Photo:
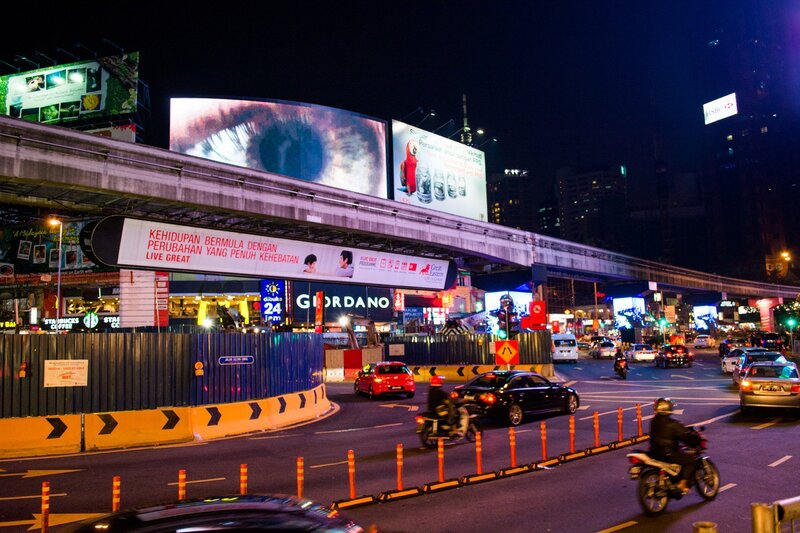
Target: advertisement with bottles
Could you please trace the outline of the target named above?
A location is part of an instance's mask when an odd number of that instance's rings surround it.
[[[392,124],[393,154],[393,199],[404,203],[483,221],[487,221],[487,202],[485,157],[482,151],[396,120]]]

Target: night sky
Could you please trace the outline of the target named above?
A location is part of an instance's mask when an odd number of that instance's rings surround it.
[[[632,180],[649,180],[652,173],[653,131],[660,131],[673,171],[691,168],[698,152],[703,100],[690,80],[697,74],[694,51],[707,39],[697,5],[726,7],[756,5],[758,0],[632,0],[582,1],[570,0],[481,2],[464,0],[415,2],[220,2],[211,10],[194,3],[124,3],[125,11],[106,11],[112,3],[83,2],[53,3],[48,17],[47,2],[35,4],[42,16],[5,23],[0,53],[3,62],[33,67],[14,58],[18,54],[48,65],[35,50],[64,63],[69,60],[57,48],[68,50],[85,59],[89,57],[75,42],[108,56],[119,52],[103,38],[128,51],[140,50],[140,76],[150,87],[152,114],[144,135],[149,145],[168,147],[168,98],[182,96],[257,98],[292,100],[347,109],[386,120],[402,119],[419,107],[438,112],[422,126],[431,130],[452,118],[460,126],[462,92],[468,97],[470,124],[500,139],[487,154],[489,170],[507,167],[528,169],[533,179],[551,178],[559,166],[626,163]],[[413,124],[424,117],[418,112],[405,119]],[[7,65],[0,64],[1,73],[11,72]]]

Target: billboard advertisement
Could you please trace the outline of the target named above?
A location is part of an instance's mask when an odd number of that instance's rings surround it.
[[[618,329],[628,329],[639,328],[643,326],[643,318],[645,314],[645,303],[643,298],[639,297],[626,297],[622,298],[613,298],[612,303],[615,321],[615,327]]]
[[[484,152],[393,119],[392,126],[393,152],[393,196],[395,200],[408,204],[432,209],[483,221],[487,221],[487,201],[485,159]]]
[[[285,299],[286,291],[284,280],[261,280],[260,284],[261,312],[263,323],[268,324],[280,324],[284,322],[286,314],[286,303]]]
[[[139,57],[138,51],[118,56],[111,56],[22,72],[0,77],[0,110],[6,115],[31,121],[68,126],[72,123],[84,122],[90,119],[108,119],[114,116],[136,113]]]
[[[704,124],[707,125],[712,123],[737,114],[738,112],[735,92],[707,103],[703,104],[704,120]]]
[[[716,306],[695,306],[693,310],[695,328],[699,330],[709,330],[712,326],[716,325],[718,314]]]
[[[533,301],[533,294],[530,292],[516,291],[501,291],[497,292],[489,292],[485,293],[484,298],[486,311],[487,333],[495,334],[499,331],[498,320],[495,313],[501,309],[501,299],[510,299],[512,307],[517,316],[517,320],[521,320],[529,315],[530,305]]]
[[[382,322],[391,321],[393,314],[393,302],[391,289],[387,288],[323,283],[308,283],[294,281],[292,285],[292,316],[295,323],[303,323],[310,324],[315,322],[317,298],[317,292],[323,292],[324,306],[324,315],[327,322],[337,322],[341,316],[346,315]]]
[[[388,176],[386,149],[387,122],[343,110],[295,102],[194,98],[173,98],[170,102],[170,150],[219,162],[271,173],[387,199]]]
[[[59,267],[59,227],[43,223],[38,226],[21,226],[0,228],[0,279],[17,274],[55,274]],[[64,222],[61,237],[61,247],[63,251],[61,259],[62,274],[97,271],[97,267],[88,256],[84,254],[79,245],[79,235],[86,222]]]
[[[434,290],[448,289],[456,282],[457,268],[453,261],[443,260],[363,249],[226,231],[117,216],[110,216],[98,222],[87,231],[88,237],[81,240],[81,245],[103,264],[115,267],[176,272],[199,272],[247,276],[252,277],[303,280]]]

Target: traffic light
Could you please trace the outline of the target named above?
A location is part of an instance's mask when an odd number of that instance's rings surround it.
[[[509,325],[508,321],[509,317],[504,309],[501,309],[496,312],[496,316],[498,320],[498,328],[497,335],[502,339],[508,338],[508,329]]]
[[[519,325],[518,314],[512,309],[510,309],[507,314],[508,317],[507,322],[508,325],[507,330],[507,338],[511,339],[515,337],[519,332]]]
[[[794,317],[787,319],[786,324],[790,329],[792,329],[797,325],[797,321]]]

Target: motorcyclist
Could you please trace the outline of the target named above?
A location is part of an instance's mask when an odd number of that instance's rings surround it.
[[[614,370],[615,372],[619,371],[620,367],[620,361],[626,359],[625,356],[620,347],[617,347],[614,356]]]
[[[726,356],[730,351],[730,347],[728,343],[727,339],[720,342],[719,347],[719,357],[722,358]]]
[[[662,397],[655,401],[655,415],[651,422],[649,435],[650,439],[650,455],[654,458],[662,461],[680,465],[678,488],[684,494],[689,493],[689,481],[695,474],[695,460],[693,456],[680,450],[680,443],[696,445],[699,439],[698,434],[670,416],[674,410],[675,404],[671,399]]]
[[[439,418],[446,419],[448,426],[453,427],[454,412],[453,405],[446,392],[442,389],[443,380],[441,376],[435,375],[430,379],[427,403],[427,410],[436,414]]]

